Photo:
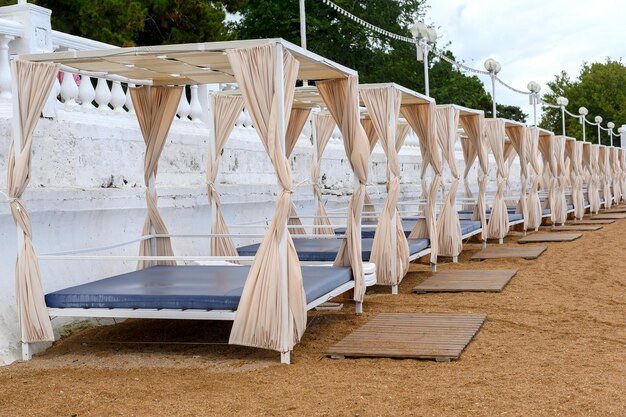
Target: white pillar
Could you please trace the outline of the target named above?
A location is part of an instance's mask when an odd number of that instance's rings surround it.
[[[190,108],[190,116],[193,122],[198,123],[202,123],[202,107],[198,95],[198,85],[191,85],[190,88],[191,93]]]
[[[114,112],[121,113],[125,112],[123,108],[126,101],[126,97],[124,92],[119,81],[112,81],[111,98],[110,102],[113,108]]]
[[[178,107],[177,114],[181,120],[189,120],[188,117],[191,111],[191,108],[188,101],[185,88],[183,90],[181,96],[180,102]]]
[[[626,124],[623,124],[621,127],[620,140],[621,148],[622,148],[626,149]]]
[[[108,106],[111,100],[111,92],[109,89],[107,81],[105,79],[99,78],[96,85],[95,94],[95,100],[98,105],[98,110],[102,112],[107,112],[111,110]]]
[[[78,105],[75,99],[78,97],[79,89],[74,78],[74,74],[65,72],[63,74],[63,79],[61,83],[61,96],[64,101],[64,107],[66,111],[71,111],[75,109]]]
[[[84,75],[81,77],[81,81],[78,93],[78,97],[81,103],[81,107],[83,111],[89,111],[95,109],[93,102],[95,98],[95,90],[92,84],[91,77]]]
[[[12,82],[9,58],[9,43],[15,38],[12,36],[4,35],[0,35],[0,98],[5,99],[11,99],[11,80]]]

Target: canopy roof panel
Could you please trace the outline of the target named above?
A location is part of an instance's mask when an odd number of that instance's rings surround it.
[[[461,117],[476,116],[483,115],[484,117],[484,111],[480,110],[473,109],[461,106],[454,104],[445,104],[441,105],[438,105],[439,108],[451,107],[456,109],[460,112],[459,116]]]
[[[318,80],[338,78],[344,78],[351,75],[357,75],[355,71],[295,45],[282,39],[260,39],[258,40],[247,40],[186,44],[90,50],[84,51],[68,51],[38,54],[19,55],[19,59],[37,62],[52,62],[61,64],[64,71],[84,74],[101,78],[118,80],[147,85],[175,85],[236,82],[226,53],[228,49],[244,48],[265,45],[281,45],[293,55],[300,63],[298,80]]]

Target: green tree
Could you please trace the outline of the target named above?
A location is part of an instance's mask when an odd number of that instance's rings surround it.
[[[572,80],[566,72],[562,72],[556,75],[554,80],[548,83],[551,91],[543,96],[543,100],[548,103],[555,104],[557,97],[562,96],[568,99],[569,103],[566,109],[577,116],[579,107],[586,107],[589,111],[587,119],[592,122],[597,115],[602,115],[604,127],[608,121],[612,121],[618,126],[626,122],[626,92],[624,88],[626,84],[626,66],[620,61],[613,60],[609,58],[603,63],[584,63],[577,78]],[[544,113],[540,126],[560,134],[562,130],[561,110],[543,106]],[[582,127],[578,119],[566,115],[566,135],[582,140]],[[586,125],[586,139],[597,144],[597,127]],[[602,132],[601,143],[609,144],[610,140],[607,132]],[[619,140],[613,142],[619,144]]]
[[[31,2],[52,10],[52,25],[54,29],[76,35],[120,46],[151,45],[224,40],[233,38],[234,34],[229,25],[225,23],[226,12],[233,12],[248,0],[224,0],[220,1],[198,0],[31,0]],[[0,6],[15,4],[15,0],[0,0]]]
[[[361,83],[394,82],[419,92],[424,92],[424,76],[422,63],[416,60],[415,45],[385,37],[354,22],[318,1],[307,0],[305,4],[307,15],[307,47],[312,51],[358,71]],[[243,39],[254,38],[280,37],[295,43],[300,44],[299,10],[297,1],[261,0],[252,2],[239,9],[242,17],[237,26],[238,36]],[[468,107],[491,111],[491,97],[487,94],[481,81],[476,76],[468,76],[444,60],[434,59],[430,63],[429,75],[430,81],[430,95],[440,103],[454,103]],[[411,37],[409,27],[416,18],[423,17],[426,6],[423,0],[335,0],[336,4],[372,24],[403,36]],[[501,109],[516,120],[526,120],[520,108],[508,106]],[[451,52],[445,52],[449,57],[454,58]]]

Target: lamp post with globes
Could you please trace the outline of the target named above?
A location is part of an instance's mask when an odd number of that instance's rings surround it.
[[[600,146],[601,142],[601,128],[600,124],[601,124],[603,120],[601,116],[597,115],[594,119],[597,125],[598,129],[598,143]]]
[[[579,110],[580,117],[580,121],[582,125],[582,128],[583,142],[586,142],[585,128],[586,122],[586,116],[588,113],[588,109],[584,107],[580,107]]]
[[[536,128],[538,124],[537,119],[537,104],[539,103],[539,99],[538,94],[541,90],[541,86],[536,81],[530,81],[527,86],[528,89],[531,93],[529,97],[530,99],[530,104],[533,105],[534,125]]]
[[[610,139],[610,146],[613,147],[613,129],[615,126],[616,125],[612,122],[608,122],[607,125],[609,133]]]
[[[423,61],[425,86],[425,94],[429,97],[428,55],[429,51],[437,40],[437,32],[433,27],[429,27],[422,22],[416,21],[411,28],[411,32],[414,38],[417,40],[416,45],[416,56],[418,61]]]
[[[494,59],[490,58],[484,62],[485,69],[489,72],[492,84],[492,106],[493,104],[492,112],[492,116],[494,119],[497,117],[496,104],[495,90],[496,78],[497,74],[501,71],[501,64]]]
[[[566,135],[565,124],[565,108],[568,104],[569,103],[568,99],[562,96],[559,96],[556,100],[557,104],[560,108],[561,109],[562,123],[562,133],[564,137]]]

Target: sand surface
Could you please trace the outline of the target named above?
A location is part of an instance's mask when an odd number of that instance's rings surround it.
[[[349,303],[341,312],[310,312],[307,334],[293,352],[293,365],[280,365],[277,353],[226,345],[230,323],[167,321],[133,321],[81,331],[56,343],[51,349],[29,361],[0,368],[0,416],[145,416],[246,415],[343,416],[411,415],[432,416],[626,416],[626,220],[620,220],[599,231],[583,232],[584,237],[568,243],[547,243],[548,251],[537,260],[508,259],[473,262],[468,259],[480,246],[468,243],[459,264],[441,263],[439,269],[519,269],[518,273],[502,293],[473,293],[413,294],[410,289],[429,275],[425,266],[412,264],[410,274],[403,280],[398,297],[389,295],[387,288],[369,289],[362,317],[356,317]],[[487,312],[488,320],[458,361],[447,363],[413,360],[369,359],[332,360],[324,357],[327,348],[381,311],[450,312]],[[506,238],[506,245],[517,245],[515,236]]]

